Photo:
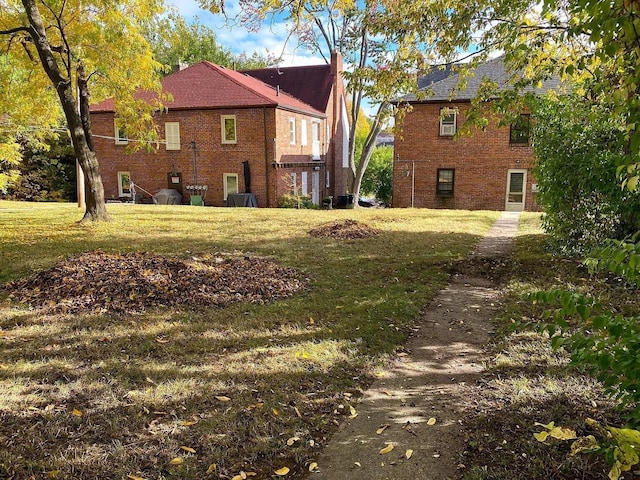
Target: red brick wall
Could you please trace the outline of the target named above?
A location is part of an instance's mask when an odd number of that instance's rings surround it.
[[[224,206],[223,175],[227,173],[237,173],[239,190],[244,191],[244,178],[243,161],[249,161],[251,176],[251,190],[255,195],[259,206],[277,206],[279,197],[284,193],[279,179],[283,169],[276,169],[273,164],[276,160],[281,161],[309,162],[311,151],[311,117],[272,108],[251,108],[247,109],[171,111],[158,117],[160,137],[164,139],[164,122],[180,122],[181,149],[177,151],[166,150],[162,143],[157,151],[150,153],[141,150],[134,153],[126,153],[126,146],[116,145],[114,139],[99,138],[98,136],[114,137],[113,113],[92,114],[92,131],[96,135],[95,144],[107,199],[118,199],[117,173],[121,171],[130,172],[132,181],[152,194],[163,188],[169,188],[167,174],[174,171],[182,173],[183,203],[189,203],[189,196],[184,186],[194,183],[194,151],[190,144],[195,141],[197,183],[209,185],[205,200],[206,205]],[[236,115],[237,144],[221,144],[221,115]],[[296,117],[297,137],[296,145],[289,145],[289,117]],[[300,146],[301,119],[306,117],[308,138],[307,146]],[[325,119],[321,119],[321,132],[324,132]],[[313,165],[306,168],[310,179]]]
[[[440,109],[444,106],[458,107],[457,129],[465,122],[465,114],[469,109],[469,103],[433,104],[415,104],[412,111],[407,114],[395,139],[393,183],[393,207],[411,207],[413,185],[413,206],[420,208],[480,209],[504,210],[509,169],[527,169],[525,210],[534,211],[538,209],[532,187],[535,180],[531,173],[534,160],[531,146],[509,145],[510,126],[499,127],[497,121],[491,121],[484,130],[472,129],[471,134],[455,138],[439,136]],[[455,168],[454,194],[450,198],[436,195],[437,172],[439,168]]]

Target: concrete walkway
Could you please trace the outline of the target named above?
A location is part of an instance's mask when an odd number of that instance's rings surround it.
[[[459,456],[464,446],[464,427],[465,401],[472,396],[475,385],[482,373],[483,347],[489,339],[501,292],[490,280],[456,275],[425,310],[418,321],[415,333],[406,345],[406,355],[399,356],[379,380],[375,381],[356,406],[358,416],[343,423],[317,461],[319,469],[308,476],[309,480],[416,480],[441,480],[458,478],[460,474]],[[519,213],[504,212],[469,257],[476,258],[509,257],[519,221]],[[393,445],[393,451],[383,454],[378,453],[388,445]]]

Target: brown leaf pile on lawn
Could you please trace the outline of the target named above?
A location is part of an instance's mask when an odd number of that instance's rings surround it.
[[[309,235],[316,237],[323,237],[339,239],[352,239],[365,238],[378,235],[381,231],[365,224],[360,223],[352,219],[348,219],[338,223],[337,221],[327,225],[322,225],[309,231]]]
[[[236,302],[264,303],[287,297],[304,289],[308,283],[293,269],[280,266],[270,259],[243,255],[223,256],[218,254],[185,260],[168,258],[148,253],[109,254],[98,252],[91,252],[65,260],[46,271],[9,283],[3,288],[12,300],[54,313],[143,313],[147,308],[162,307],[220,307]]]

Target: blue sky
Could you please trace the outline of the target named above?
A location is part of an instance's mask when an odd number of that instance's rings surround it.
[[[231,28],[226,26],[223,15],[215,15],[200,8],[195,0],[170,0],[168,3],[176,7],[180,14],[188,20],[192,20],[196,15],[201,23],[213,29],[216,34],[218,41],[222,46],[230,49],[235,53],[245,53],[250,55],[254,52],[265,54],[269,53],[275,56],[283,54],[281,66],[321,64],[325,61],[318,55],[313,56],[310,52],[300,49],[296,49],[296,43],[293,38],[285,47],[286,36],[286,27],[283,23],[269,24],[264,24],[258,32],[249,32],[245,27],[239,26]],[[231,16],[239,11],[237,0],[233,0],[225,3],[226,12]]]

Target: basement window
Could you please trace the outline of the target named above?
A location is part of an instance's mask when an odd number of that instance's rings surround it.
[[[440,196],[453,196],[454,190],[455,169],[437,169],[437,179],[436,194]]]

